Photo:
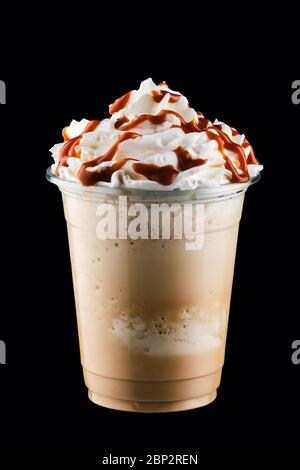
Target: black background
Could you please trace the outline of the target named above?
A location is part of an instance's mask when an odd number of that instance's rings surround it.
[[[218,451],[252,450],[296,448],[299,437],[299,366],[291,364],[292,342],[300,338],[299,315],[295,303],[297,296],[297,229],[299,133],[300,106],[293,105],[291,100],[293,76],[284,79],[259,67],[246,73],[250,58],[240,57],[239,67],[213,69],[208,65],[203,70],[185,53],[179,55],[176,62],[170,60],[167,49],[158,58],[149,51],[142,62],[137,53],[118,52],[104,57],[101,48],[69,55],[73,42],[69,39],[61,52],[61,61],[52,60],[51,47],[41,58],[38,54],[18,55],[20,73],[11,73],[10,68],[2,69],[0,78],[7,83],[7,104],[0,107],[2,176],[4,173],[2,215],[2,263],[4,274],[3,308],[0,323],[0,338],[7,343],[7,365],[0,367],[0,447],[8,452],[13,462],[19,449],[33,457],[39,449],[47,459],[63,451],[69,460],[80,454],[97,463],[104,454],[140,455],[153,452],[208,453],[214,458]],[[217,400],[206,408],[173,414],[145,415],[119,412],[98,407],[88,400],[81,372],[66,230],[59,191],[45,180],[45,171],[51,160],[48,149],[61,139],[61,129],[74,118],[99,119],[107,115],[108,104],[150,76],[157,82],[164,81],[187,96],[192,106],[210,118],[218,118],[244,132],[254,147],[257,158],[265,165],[261,182],[248,190],[240,230],[225,365]]]

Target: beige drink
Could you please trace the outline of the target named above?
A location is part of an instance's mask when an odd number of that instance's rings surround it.
[[[62,191],[70,245],[82,364],[90,399],[100,405],[125,410],[146,412],[175,411],[203,406],[214,400],[220,381],[224,355],[239,219],[241,215],[244,192],[224,192],[223,197],[214,198],[221,191],[199,191],[192,196],[198,204],[204,204],[204,244],[200,250],[186,251],[185,240],[165,239],[129,240],[112,239],[102,240],[96,237],[98,207],[103,203],[115,204],[117,209],[119,191],[113,192],[100,188],[83,188],[57,181]],[[129,204],[138,200],[148,206],[159,197],[148,199],[141,191],[133,197],[128,197]],[[169,203],[185,203],[190,199],[186,192],[184,196],[173,196]],[[169,202],[164,193],[163,202]]]
[[[97,404],[121,410],[148,412],[178,411],[203,406],[215,399],[223,365],[238,229],[245,191],[257,179],[261,168],[250,144],[243,134],[219,121],[212,122],[194,110],[184,96],[170,89],[164,82],[158,85],[149,79],[141,83],[140,88],[127,93],[109,106],[110,119],[73,121],[63,132],[64,142],[55,145],[51,150],[55,163],[48,171],[48,179],[59,186],[62,193],[69,238],[83,372],[90,399]],[[120,199],[126,197],[129,206],[139,204],[146,219],[139,224],[141,233],[133,236],[129,229],[132,221],[132,212],[126,212],[126,231],[121,224],[123,209]],[[199,212],[187,212],[186,225],[198,227],[197,242],[192,250],[189,233],[179,236],[176,218],[188,206],[199,208]],[[164,227],[163,216],[156,227],[152,226],[152,205],[175,206],[169,237]],[[108,207],[107,232],[101,221],[103,206]],[[114,220],[123,228],[115,233]]]

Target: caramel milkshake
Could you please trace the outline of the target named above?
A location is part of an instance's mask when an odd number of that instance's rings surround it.
[[[82,364],[90,399],[99,405],[122,410],[146,412],[178,411],[203,406],[214,400],[220,381],[224,356],[238,229],[245,191],[258,176],[261,169],[247,140],[234,129],[219,121],[211,122],[192,109],[184,96],[169,89],[165,83],[156,86],[150,79],[142,83],[139,89],[126,94],[109,107],[111,118],[100,121],[74,121],[63,132],[65,142],[52,148],[55,164],[48,171],[48,179],[58,185],[62,193],[69,238]],[[186,231],[176,232],[174,219],[190,205],[191,209],[181,223],[190,227],[200,224],[193,209],[201,207],[201,245],[189,248]],[[120,228],[124,197],[126,202],[126,230]],[[153,229],[153,208],[161,206],[159,222]],[[170,231],[165,231],[164,213],[169,210]],[[135,231],[130,232],[131,224],[136,224]],[[106,210],[105,224],[102,219]]]

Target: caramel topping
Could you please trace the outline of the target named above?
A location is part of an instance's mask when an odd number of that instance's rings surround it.
[[[59,175],[59,170],[61,166],[68,166],[68,159],[71,155],[70,156],[70,151],[74,152],[75,145],[76,147],[80,141],[80,137],[75,137],[75,138],[68,140],[61,149],[59,155],[59,162],[56,169],[56,175]]]
[[[94,131],[101,121],[99,120],[91,120],[86,126],[81,134],[69,140],[67,133],[66,128],[63,129],[63,135],[66,142],[61,149],[59,155],[59,163],[56,169],[56,175],[58,175],[59,168],[62,166],[68,166],[68,159],[70,156],[74,157],[78,156],[75,151],[75,147],[79,144],[83,134]]]
[[[231,161],[227,156],[222,157],[225,159],[225,168],[230,171],[231,171],[232,175],[232,177],[231,181],[234,183],[243,183],[248,181],[249,179],[248,170],[247,173],[239,174],[237,170]]]
[[[178,165],[180,170],[183,171],[187,170],[193,167],[200,166],[206,163],[207,159],[199,158],[195,158],[195,160],[187,150],[180,146],[175,150],[173,151],[176,153],[178,160]]]
[[[125,125],[118,126],[118,130],[123,131],[129,131],[143,122],[148,121],[155,125],[159,125],[166,121],[168,115],[173,115],[177,117],[180,121],[181,125],[172,125],[172,127],[178,127],[182,129],[186,133],[195,132],[199,132],[199,128],[198,128],[196,123],[193,119],[191,122],[186,122],[180,114],[174,111],[170,110],[161,110],[157,115],[143,114],[133,119]]]
[[[253,148],[249,143],[250,148],[250,152],[247,158],[247,163],[250,164],[259,164],[259,161],[256,159]]]
[[[245,139],[242,145],[243,148],[247,148],[250,147],[250,152],[247,158],[247,163],[250,164],[259,164],[259,161],[256,159],[253,148],[247,139],[245,137]]]
[[[116,120],[115,125],[114,124],[116,130],[117,129],[118,129],[125,124],[129,122],[129,120],[125,115]]]
[[[218,145],[218,149],[222,155],[225,161],[225,168],[232,172],[232,182],[245,182],[249,180],[249,177],[245,153],[243,147],[231,141],[229,137],[216,126],[215,125],[211,128],[214,129],[217,133],[207,130],[207,134],[210,140],[215,140]],[[224,151],[225,149],[234,152],[238,154],[238,158],[242,172],[240,175],[237,170],[234,166],[230,159],[225,155]]]
[[[110,182],[111,180],[112,174],[119,170],[124,166],[127,161],[131,160],[135,160],[137,159],[130,157],[126,157],[128,158],[121,159],[117,161],[112,165],[108,167],[103,168],[101,171],[94,174],[94,181],[96,182],[101,181],[106,182]]]
[[[70,158],[70,156],[73,157],[77,157],[78,155],[75,150],[76,146],[80,143],[81,137],[81,136],[77,138],[75,138],[75,140],[73,142],[71,147],[70,148],[68,155]]]
[[[153,163],[139,163],[141,162],[132,164],[133,170],[149,179],[150,180],[155,181],[163,185],[169,185],[173,183],[179,173],[173,165],[169,164],[161,166],[157,165]]]
[[[91,168],[96,166],[103,162],[112,160],[118,149],[119,144],[124,141],[129,139],[133,139],[141,136],[139,134],[128,132],[120,135],[116,141],[107,151],[104,155],[100,156],[93,160],[86,162],[82,164],[77,175],[78,178],[83,185],[88,186],[92,185],[99,181],[99,172],[91,172],[87,171],[87,168]]]
[[[62,134],[64,141],[70,140],[69,139],[67,132],[67,127],[64,127],[62,131]]]
[[[100,124],[101,120],[91,120],[86,126],[81,135],[85,134],[85,133],[94,131],[98,126]]]
[[[215,130],[217,128],[221,134],[225,137],[226,137],[226,142],[230,142],[231,146],[231,150],[230,148],[227,149],[238,153],[239,159],[239,161],[245,172],[247,171],[248,172],[247,164],[259,164],[259,161],[256,159],[253,148],[250,144],[248,140],[245,138],[243,144],[241,145],[235,143],[231,141],[231,140],[225,133],[220,130],[221,125],[214,125]],[[232,135],[233,136],[239,135],[239,133],[236,129],[232,128],[231,127]],[[250,147],[250,152],[248,156],[247,158],[246,155],[244,151],[244,149]]]
[[[192,121],[188,122],[185,121],[180,115],[176,113],[177,117],[181,120],[181,125],[173,125],[170,127],[175,128],[181,128],[185,133],[198,132],[199,132],[199,129],[195,120],[193,119]],[[173,115],[173,112],[172,113]]]
[[[77,175],[83,185],[92,185],[99,181],[109,182],[113,173],[121,168],[129,160],[138,160],[132,157],[121,158],[108,167],[96,172],[87,171],[88,169],[97,166],[103,162],[110,161],[114,158],[120,143],[128,139],[134,139],[141,135],[130,131],[147,121],[156,126],[160,125],[168,120],[168,116],[173,115],[179,120],[179,124],[169,123],[171,128],[180,128],[184,133],[205,132],[209,140],[216,140],[219,152],[223,155],[225,168],[232,173],[231,182],[245,182],[249,180],[248,164],[258,164],[252,147],[246,138],[241,145],[234,142],[222,129],[222,125],[213,123],[204,117],[202,113],[197,113],[198,122],[194,119],[188,123],[177,111],[163,109],[157,115],[147,114],[140,115],[130,120],[123,114],[115,123],[115,129],[122,132],[114,144],[109,148],[105,154],[82,164]],[[164,185],[171,185],[179,173],[207,163],[207,159],[199,157],[195,158],[183,147],[179,146],[174,151],[178,160],[178,170],[171,163],[162,166],[152,163],[144,163],[139,161],[132,164],[132,168],[138,173],[149,179]],[[65,142],[59,153],[59,161],[56,171],[57,176],[61,166],[68,166],[68,157],[78,157],[81,153],[75,151],[84,133],[93,131],[101,122],[94,120],[89,122],[81,134],[71,139],[68,135],[67,128],[63,128],[63,137]],[[160,103],[167,94],[169,103],[175,103],[179,101],[182,95],[176,92],[168,91],[166,81],[159,84],[163,89],[151,91],[153,99],[156,103]],[[119,98],[109,106],[109,113],[113,114],[123,109],[130,99],[131,93],[130,91]],[[239,132],[231,127],[232,137],[238,136]],[[233,152],[235,160],[229,158],[225,152]],[[249,153],[248,158],[245,153]]]
[[[61,149],[59,155],[59,166],[69,166],[66,164],[69,156],[69,153],[73,146],[74,142],[77,142],[80,137],[74,137],[66,142]]]
[[[158,91],[156,90],[152,90],[153,99],[156,103],[160,103],[166,94],[169,94],[170,96],[168,101],[171,103],[175,103],[180,99],[181,95],[177,93],[173,93],[166,90],[162,90]]]
[[[208,129],[211,124],[211,122],[210,120],[203,117],[203,114],[202,116],[198,116],[199,120],[198,121],[198,125],[199,131],[203,131]]]
[[[166,119],[167,113],[166,115],[166,111],[162,110],[158,115],[144,114],[141,115],[133,119],[129,122],[122,125],[119,125],[118,120],[115,125],[118,125],[118,130],[123,131],[128,131],[137,126],[143,122],[148,121],[152,123],[154,125],[159,125],[163,123]]]
[[[131,93],[130,91],[119,98],[113,103],[109,106],[109,112],[111,115],[119,111],[125,107],[129,100]]]
[[[240,167],[242,171],[248,174],[247,162],[246,155],[244,149],[241,145],[238,144],[233,142],[227,134],[222,131],[221,130],[221,129],[214,125],[214,129],[218,132],[220,136],[223,140],[225,149],[232,152],[237,153],[239,162],[240,163]]]

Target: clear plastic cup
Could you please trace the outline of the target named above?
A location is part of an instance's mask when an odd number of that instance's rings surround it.
[[[207,405],[215,399],[220,382],[225,350],[229,310],[239,224],[246,190],[257,178],[248,183],[228,185],[218,188],[189,191],[152,191],[95,186],[85,187],[75,182],[66,181],[54,175],[49,168],[47,175],[48,180],[56,184],[61,190],[67,224],[76,304],[78,328],[83,372],[90,399],[98,405],[121,410],[144,412],[162,412],[186,410]],[[125,196],[127,209],[136,203],[144,205],[149,213],[152,205],[164,203],[170,206],[174,204],[183,209],[186,204],[202,208],[202,246],[198,249],[187,249],[187,239],[177,239],[171,228],[169,239],[161,239],[162,232],[159,226],[159,239],[137,239],[121,236],[108,226],[106,232],[112,237],[104,239],[103,207],[113,207],[112,212],[106,212],[106,216],[119,218],[122,211],[124,215]]]

